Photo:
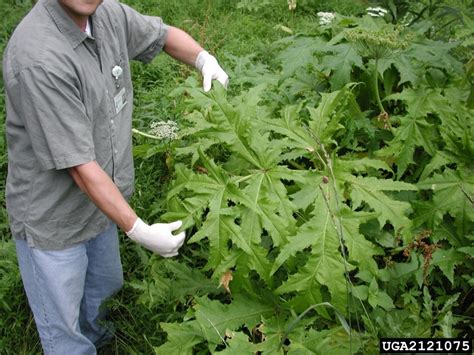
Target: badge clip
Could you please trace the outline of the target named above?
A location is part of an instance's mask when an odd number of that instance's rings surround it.
[[[117,65],[112,68],[112,74],[115,79],[115,82],[117,89],[119,86],[118,80],[121,75],[122,75],[123,71],[123,69],[119,66]]]

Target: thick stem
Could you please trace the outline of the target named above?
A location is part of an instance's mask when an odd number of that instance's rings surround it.
[[[161,140],[161,138],[154,135],[153,135],[146,133],[134,128],[132,128],[132,132],[136,134],[138,134],[148,138],[159,140]]]
[[[381,101],[379,90],[378,77],[378,58],[375,58],[374,71],[373,75],[374,91],[375,96],[378,106],[380,110],[380,114],[382,115],[386,113],[386,112]]]

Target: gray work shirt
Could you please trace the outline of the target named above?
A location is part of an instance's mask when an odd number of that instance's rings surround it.
[[[129,7],[112,0],[105,0],[91,18],[92,36],[86,35],[70,18],[56,0],[40,0],[17,27],[9,42],[3,58],[3,68],[7,106],[6,130],[8,145],[8,174],[6,188],[6,200],[11,230],[14,237],[27,240],[30,245],[40,249],[59,250],[94,237],[105,229],[110,221],[77,186],[66,169],[95,160],[113,180],[126,199],[133,193],[134,173],[132,156],[131,123],[133,97],[129,61],[134,59],[149,63],[164,46],[168,28],[160,18],[141,15]]]

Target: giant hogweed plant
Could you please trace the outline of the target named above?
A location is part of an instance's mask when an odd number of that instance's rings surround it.
[[[220,86],[207,95],[191,80],[174,94],[181,99],[183,147],[175,149],[175,175],[168,194],[166,219],[182,219],[189,234],[183,263],[165,267],[165,261],[154,261],[156,269],[163,268],[179,284],[193,284],[176,290],[159,272],[147,282],[142,301],[154,306],[173,297],[188,307],[183,321],[159,324],[169,337],[166,343],[156,348],[156,353],[191,353],[198,351],[241,353],[376,353],[378,336],[404,337],[463,336],[470,330],[472,287],[473,223],[474,219],[473,112],[468,103],[470,84],[461,64],[448,53],[456,45],[426,40],[414,33],[410,42],[398,47],[390,56],[377,58],[378,64],[355,43],[369,31],[380,31],[376,22],[368,19],[344,19],[319,36],[293,36],[281,42],[287,46],[276,56],[281,69],[258,66],[263,84],[255,86],[255,75],[238,77],[242,90],[239,96],[228,97]],[[240,74],[252,73],[253,63],[241,59]],[[391,126],[377,122],[382,107]]]

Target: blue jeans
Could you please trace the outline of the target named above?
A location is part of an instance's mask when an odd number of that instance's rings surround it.
[[[96,346],[111,335],[101,323],[105,317],[105,312],[101,307],[102,302],[121,288],[123,284],[123,277],[116,224],[112,224],[107,230],[90,240],[67,249],[58,251],[44,251],[29,247],[25,240],[16,240],[16,246],[19,265],[23,282],[45,354],[69,355],[84,354],[96,354]]]

